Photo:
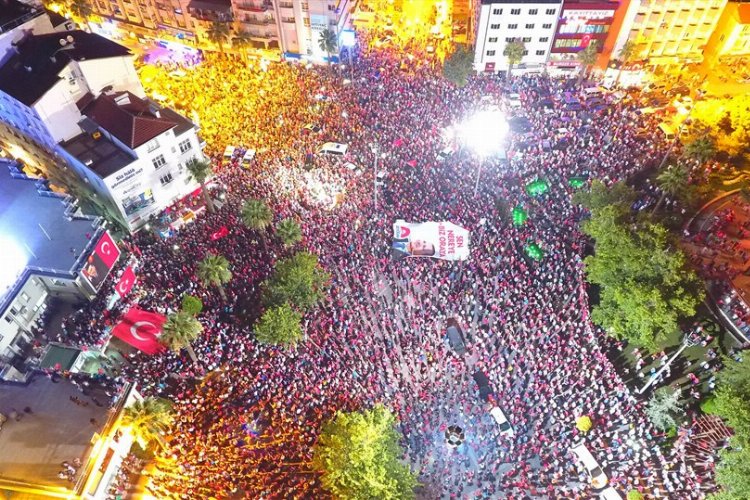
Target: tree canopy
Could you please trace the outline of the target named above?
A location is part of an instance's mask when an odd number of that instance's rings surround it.
[[[312,308],[324,298],[325,290],[331,276],[320,267],[317,256],[308,252],[299,252],[291,257],[280,260],[275,267],[273,275],[264,283],[263,292],[263,298],[266,305],[271,306],[277,306],[288,303],[303,311]]]
[[[156,444],[163,448],[165,447],[164,441],[164,437],[173,419],[173,416],[171,404],[168,400],[160,398],[148,398],[141,401],[135,401],[131,406],[124,408],[122,419],[122,425],[130,427],[137,443],[145,450]]]
[[[679,319],[693,316],[702,298],[702,288],[700,280],[688,266],[686,256],[670,239],[667,231],[662,225],[647,223],[638,225],[622,221],[622,207],[606,206],[594,211],[591,219],[582,224],[584,232],[595,240],[595,254],[584,259],[588,281],[601,286],[600,303],[592,310],[592,319],[615,337],[627,339],[635,344],[653,350],[657,349],[669,335],[679,330]]]
[[[444,77],[459,87],[463,87],[467,83],[469,76],[473,70],[473,53],[466,47],[462,45],[457,45],[453,53],[446,58],[443,64],[443,73]]]
[[[263,344],[283,345],[287,346],[296,344],[302,337],[302,331],[301,326],[302,314],[295,311],[290,305],[285,303],[279,306],[272,307],[266,310],[263,314],[255,328],[256,339]]]
[[[223,286],[232,280],[232,274],[229,268],[229,261],[223,256],[212,254],[208,254],[199,264],[197,272],[198,278],[203,282],[204,286],[216,286],[219,290],[222,299],[226,302],[226,295]]]
[[[183,347],[187,350],[193,362],[197,362],[197,358],[192,348],[191,344],[198,339],[203,331],[203,326],[195,317],[184,311],[180,311],[169,315],[162,328],[162,333],[159,340],[162,344],[174,351],[179,352]]]
[[[520,63],[523,57],[526,50],[524,42],[520,39],[517,38],[507,43],[503,51],[503,55],[508,59],[509,67],[509,75],[512,71],[512,67],[519,63]]]
[[[400,500],[415,498],[414,489],[417,485],[416,476],[399,458],[403,453],[399,445],[399,435],[395,428],[395,416],[380,404],[371,409],[350,413],[338,411],[333,420],[323,425],[322,431],[313,450],[313,466],[322,473],[321,479],[323,486],[337,498],[362,499]]]
[[[656,390],[646,406],[645,412],[655,427],[661,431],[665,431],[677,425],[677,417],[683,413],[682,405],[679,400],[680,396],[680,392],[668,387],[663,387]]]
[[[181,305],[181,311],[191,315],[192,316],[197,316],[201,312],[203,308],[203,304],[200,298],[189,294],[185,294],[182,298]]]
[[[284,246],[289,247],[294,245],[302,240],[302,234],[300,226],[294,219],[284,219],[277,224],[276,229],[276,233]]]

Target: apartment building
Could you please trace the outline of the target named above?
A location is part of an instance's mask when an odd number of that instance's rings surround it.
[[[738,58],[743,58],[750,55],[750,1],[744,0],[729,0],[726,5],[704,49],[704,62],[710,67],[721,62],[731,63]]]
[[[520,40],[524,43],[525,51],[521,61],[513,72],[543,71],[548,60],[562,6],[561,0],[536,0],[529,2],[514,0],[482,0],[480,6],[475,49],[474,67],[476,71],[494,72],[499,71],[507,71],[509,67],[508,58],[503,54],[508,43],[514,40]]]

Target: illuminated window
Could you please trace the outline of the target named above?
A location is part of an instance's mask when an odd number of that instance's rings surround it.
[[[157,169],[158,169],[166,164],[166,161],[163,155],[160,154],[152,159],[152,162],[156,170]]]

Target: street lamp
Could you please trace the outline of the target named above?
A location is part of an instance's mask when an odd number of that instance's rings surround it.
[[[682,344],[680,347],[664,366],[650,377],[648,381],[642,388],[637,391],[639,395],[643,394],[649,387],[659,380],[662,373],[669,368],[672,363],[686,348],[691,347],[699,343],[699,339],[696,339],[693,332],[691,330],[683,339]]]
[[[373,177],[373,187],[374,207],[377,212],[378,198],[378,183],[380,171],[379,173],[378,169],[378,159],[381,154],[384,159],[386,157],[385,153],[381,153],[379,156],[379,149],[377,144],[371,145],[371,150],[375,156],[374,168]]]
[[[354,81],[353,75],[353,71],[351,59],[352,59],[351,55],[353,48],[356,44],[356,36],[354,30],[344,30],[340,32],[339,38],[339,42],[341,46],[346,48],[347,50],[348,65],[350,70],[350,80]]]
[[[474,194],[477,195],[481,176],[482,163],[485,158],[500,151],[504,139],[508,132],[509,127],[504,114],[498,108],[479,111],[458,126],[457,135],[462,142],[476,153],[480,160]]]

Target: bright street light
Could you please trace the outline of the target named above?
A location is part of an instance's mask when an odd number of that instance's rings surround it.
[[[485,157],[497,152],[501,149],[502,143],[508,131],[508,124],[504,114],[499,109],[489,109],[478,112],[457,126],[457,132],[458,136],[462,142],[480,156]]]

